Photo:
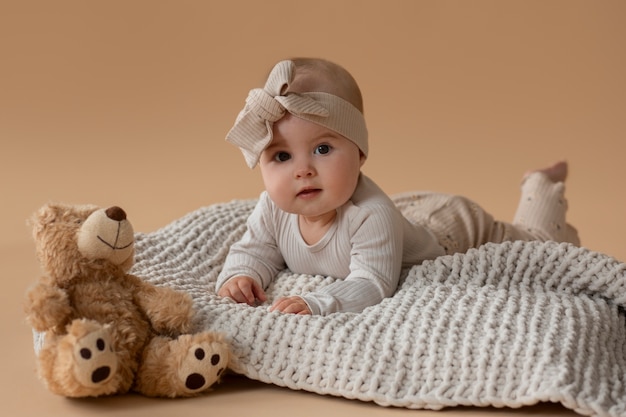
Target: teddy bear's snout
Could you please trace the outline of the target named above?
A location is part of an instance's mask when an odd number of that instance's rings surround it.
[[[83,256],[90,259],[98,259],[107,260],[116,265],[120,265],[132,258],[134,239],[134,232],[131,223],[128,221],[126,213],[123,209],[117,206],[112,206],[106,209],[99,209],[90,214],[80,226],[77,232],[77,243],[78,249]]]
[[[124,210],[121,208],[117,206],[113,206],[109,208],[105,211],[105,212],[108,218],[112,219],[110,220],[121,221],[126,220],[127,216]]]

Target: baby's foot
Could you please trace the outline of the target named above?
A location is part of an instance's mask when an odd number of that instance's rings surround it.
[[[537,172],[543,173],[545,175],[554,183],[563,182],[566,180],[568,172],[568,165],[566,161],[560,161],[550,166],[542,169],[528,171],[524,174],[523,179],[524,180],[531,174]]]

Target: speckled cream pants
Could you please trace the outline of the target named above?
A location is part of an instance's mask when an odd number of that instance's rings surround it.
[[[501,243],[505,241],[522,240],[527,241],[531,240],[567,242],[579,245],[580,243],[576,229],[566,222],[567,201],[564,197],[564,183],[554,183],[542,173],[536,172],[526,177],[521,186],[521,198],[512,223],[497,221],[476,203],[465,197],[445,194],[427,192],[407,193],[395,196],[394,200],[403,213],[411,222],[419,224],[429,229],[437,238],[448,254],[463,252],[489,242]]]

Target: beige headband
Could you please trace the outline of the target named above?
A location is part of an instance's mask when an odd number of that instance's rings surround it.
[[[368,134],[363,114],[349,102],[335,95],[319,92],[299,93],[287,92],[295,74],[295,64],[291,61],[281,61],[273,68],[263,89],[259,88],[251,90],[247,98],[245,107],[239,114],[234,125],[226,136],[226,140],[238,146],[244,155],[247,165],[251,168],[255,167],[263,150],[269,145],[272,139],[272,124],[284,116],[286,111],[295,116],[318,124],[338,133],[355,143],[366,157],[368,152]]]

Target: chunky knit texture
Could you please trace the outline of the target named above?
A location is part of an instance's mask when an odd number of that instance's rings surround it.
[[[463,254],[445,256],[405,270],[397,294],[359,314],[341,313],[325,316],[299,316],[268,312],[266,306],[250,307],[218,298],[214,293],[215,281],[230,247],[245,231],[245,221],[256,201],[235,201],[199,209],[154,232],[137,235],[135,273],[158,285],[168,285],[192,294],[198,311],[196,326],[224,333],[235,354],[231,370],[257,380],[286,387],[398,407],[438,409],[458,405],[518,407],[544,401],[559,402],[583,415],[626,416],[626,327],[624,311],[626,304],[626,266],[613,258],[568,244],[532,242],[488,244]],[[333,278],[295,274],[284,270],[267,291],[269,302],[282,295],[302,294],[333,282]]]

